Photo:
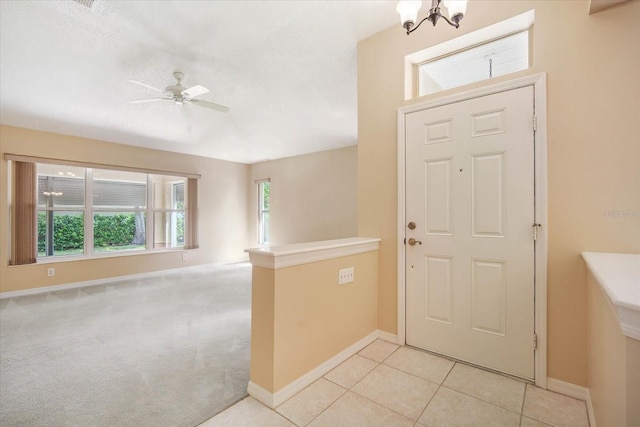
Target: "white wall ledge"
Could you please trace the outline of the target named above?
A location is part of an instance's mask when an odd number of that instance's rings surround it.
[[[640,254],[625,254],[584,252],[582,255],[590,271],[603,289],[615,308],[622,331],[628,337],[640,340]]]
[[[354,237],[341,239],[311,242],[278,246],[272,246],[253,248],[245,250],[249,255],[252,265],[271,269],[277,269],[335,258],[378,250],[381,239],[377,238]]]

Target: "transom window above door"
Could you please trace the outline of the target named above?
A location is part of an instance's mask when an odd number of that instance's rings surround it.
[[[533,37],[534,10],[532,10],[500,22],[432,46],[405,56],[405,100],[436,93],[528,69],[533,65],[533,52],[531,48]]]
[[[417,66],[418,82],[418,96],[422,96],[507,74],[523,70],[529,68],[529,31],[527,30],[507,36],[442,57],[422,63]]]

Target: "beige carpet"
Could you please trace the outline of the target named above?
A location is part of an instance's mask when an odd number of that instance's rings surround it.
[[[0,300],[0,426],[195,426],[244,397],[249,378],[251,266],[244,264],[221,264],[170,272],[141,280],[123,281],[85,288]]]

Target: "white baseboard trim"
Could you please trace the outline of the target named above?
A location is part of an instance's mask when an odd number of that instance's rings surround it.
[[[547,378],[547,389],[550,391],[556,392],[567,396],[586,401],[588,393],[589,393],[587,388],[552,378]]]
[[[388,332],[380,330],[378,330],[378,339],[381,339],[395,344],[399,344],[398,342],[398,338],[397,334],[395,334]]]
[[[594,412],[589,389],[584,387],[552,378],[547,378],[547,388],[548,390],[581,400],[584,400],[586,404],[589,422],[590,427],[596,427],[595,415]]]
[[[251,396],[265,405],[271,408],[275,408],[274,399],[274,394],[256,384],[251,381],[249,381],[247,389],[247,393]]]
[[[324,362],[315,368],[306,373],[276,392],[272,393],[258,385],[250,381],[248,387],[247,393],[270,408],[275,408],[323,376],[337,366],[348,359],[352,356],[377,339],[380,339],[394,343],[397,343],[397,336],[387,332],[376,330],[370,334]]]
[[[177,270],[184,271],[195,269],[217,264],[221,265],[235,263],[235,262],[220,262],[181,267],[165,270],[160,270],[136,274],[121,276],[117,276],[101,279],[91,280],[58,285],[44,286],[24,290],[0,292],[0,299],[19,297],[73,289],[100,285],[119,281],[144,279],[164,274],[168,272]]]

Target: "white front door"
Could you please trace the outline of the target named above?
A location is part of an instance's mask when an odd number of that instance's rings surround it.
[[[534,379],[534,278],[535,266],[533,233],[534,217],[534,139],[533,124],[534,92],[533,85],[411,113],[406,116],[406,261],[406,343],[411,345],[527,379]],[[411,246],[410,239],[418,241]]]

